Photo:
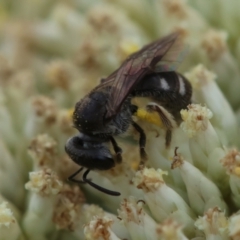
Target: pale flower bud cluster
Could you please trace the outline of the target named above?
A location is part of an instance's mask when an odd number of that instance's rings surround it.
[[[229,226],[228,220],[225,215],[221,210],[216,207],[215,208],[211,208],[206,212],[205,213],[203,217],[199,217],[195,224],[197,228],[205,233],[206,239],[228,239],[228,224]]]
[[[19,223],[14,216],[13,213],[9,207],[7,202],[1,202],[0,205],[0,239],[10,239],[14,240],[21,239],[23,240],[24,239],[23,234],[20,228]]]
[[[240,2],[236,0],[213,0],[209,1],[163,0],[152,1],[144,0],[92,0],[56,1],[50,0],[32,1],[26,0],[16,1],[2,0],[0,10],[0,240],[124,240],[240,240],[240,228],[240,66],[239,12]],[[130,127],[122,136],[115,138],[122,150],[122,162],[118,161],[115,167],[105,171],[94,169],[87,175],[88,180],[104,188],[121,193],[118,197],[105,194],[81,182],[83,171],[73,178],[80,183],[70,183],[67,179],[82,167],[72,161],[66,153],[64,147],[67,139],[79,133],[73,126],[72,117],[75,104],[94,88],[97,84],[120,66],[123,60],[146,44],[177,30],[186,42],[186,46],[176,60],[182,62],[178,71],[188,79],[193,89],[191,104],[180,111],[182,122],[177,125],[172,114],[154,99],[144,99],[142,108],[153,106],[161,110],[170,121],[172,126],[172,135],[170,144],[166,148],[166,130],[156,117],[150,121],[133,116],[133,120],[142,127],[146,135],[146,146],[147,160],[144,166],[139,166],[140,159],[139,148],[139,134]],[[104,142],[116,160],[112,146]]]
[[[81,208],[83,203],[85,199],[82,192],[81,193],[80,189],[76,186],[72,188],[68,185],[64,185],[60,193],[56,204],[55,207],[53,215],[53,219],[52,219],[58,229],[67,229],[71,231],[75,230],[75,229],[80,226],[77,226],[80,220],[81,216]]]
[[[198,135],[199,132],[203,132],[207,130],[209,121],[209,119],[211,119],[213,115],[211,111],[208,108],[204,107],[199,106],[201,105],[196,105],[192,104],[188,106],[188,110],[183,110],[182,109],[181,114],[183,121],[182,125],[181,123],[181,128],[186,132],[189,138],[191,138],[197,135]]]

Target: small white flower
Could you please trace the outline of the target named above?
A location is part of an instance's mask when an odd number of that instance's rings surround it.
[[[2,202],[0,205],[0,239],[7,239],[16,240],[22,238],[23,236],[21,229],[20,229],[18,221],[17,221],[12,212],[9,208],[7,202]]]
[[[189,202],[189,204],[194,211],[199,215],[203,214],[203,212],[210,208],[219,207],[223,211],[228,212],[228,207],[224,201],[221,193],[215,184],[205,176],[202,172],[192,165],[183,159],[180,155],[176,155],[173,164],[173,168],[177,168],[179,169],[187,190]]]
[[[225,215],[223,211],[222,211],[216,207],[217,208],[211,208],[206,212],[205,213],[203,217],[199,217],[195,224],[198,229],[204,232],[206,240],[221,239],[225,240],[229,239],[228,234],[228,220]]]

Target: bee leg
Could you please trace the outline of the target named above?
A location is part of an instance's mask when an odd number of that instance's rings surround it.
[[[68,181],[74,182],[77,183],[84,183],[86,182],[79,180],[73,178],[80,173],[83,169],[85,167],[81,167],[80,169],[70,176],[68,177]]]
[[[89,174],[90,170],[91,169],[87,169],[84,173],[83,176],[83,180],[86,184],[87,183],[94,188],[100,191],[109,195],[116,196],[120,196],[120,193],[118,192],[114,192],[116,191],[109,190],[98,185],[94,183],[89,179],[87,179],[87,175]]]
[[[132,124],[135,129],[139,132],[140,136],[139,140],[140,152],[141,161],[140,162],[140,166],[144,165],[147,159],[147,155],[145,151],[146,140],[146,136],[143,129],[136,123],[133,120]]]
[[[172,115],[165,109],[159,105],[154,103],[149,103],[147,106],[147,110],[151,112],[157,112],[159,115],[160,119],[163,124],[164,128],[166,129],[165,140],[165,145],[167,149],[170,146],[172,137],[172,131],[177,124]]]
[[[110,139],[113,146],[114,150],[116,154],[117,162],[120,163],[122,162],[122,157],[121,153],[122,155],[122,150],[118,145],[114,138],[111,136]]]
[[[172,131],[169,129],[166,130],[165,141],[165,145],[167,149],[169,146],[170,146],[172,137]]]

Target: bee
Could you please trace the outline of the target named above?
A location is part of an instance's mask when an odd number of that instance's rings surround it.
[[[176,122],[180,122],[180,110],[187,107],[191,100],[192,90],[190,83],[180,74],[174,71],[181,62],[185,51],[184,45],[182,39],[178,33],[173,33],[145,46],[137,52],[129,56],[122,64],[119,68],[106,78],[101,80],[100,84],[78,102],[76,103],[73,115],[73,123],[79,134],[70,138],[65,145],[65,151],[74,162],[82,167],[68,178],[69,180],[78,183],[86,183],[99,190],[107,194],[115,196],[120,196],[119,192],[109,190],[98,185],[93,182],[87,176],[91,170],[107,170],[113,168],[116,163],[120,163],[122,160],[121,154],[122,150],[118,145],[114,137],[127,131],[131,125],[139,134],[139,141],[141,164],[145,162],[147,158],[145,150],[146,140],[146,136],[143,129],[133,120],[132,116],[138,112],[139,108],[131,103],[132,98],[137,97],[150,97],[160,105],[152,104],[148,105],[148,111],[156,111],[167,130],[166,139],[166,145],[170,144],[172,126],[171,122],[165,113],[166,111],[174,118]],[[86,169],[80,181],[74,177],[81,172],[85,167]],[[109,142],[112,144],[116,157],[114,158],[108,147]]]

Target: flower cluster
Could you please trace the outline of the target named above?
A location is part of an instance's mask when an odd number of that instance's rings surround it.
[[[197,0],[74,0],[66,1],[42,0],[37,1],[19,0],[2,0],[0,9],[0,239],[19,240],[81,240],[115,240],[119,239],[138,240],[183,240],[240,239],[240,136],[239,132],[240,114],[240,68],[239,12],[240,2],[233,0],[226,1],[222,0],[201,1]],[[138,169],[139,158],[138,135],[131,127],[126,134],[117,139],[123,150],[122,163],[107,171],[91,171],[89,178],[103,187],[121,192],[121,197],[108,196],[87,185],[70,184],[66,179],[80,168],[65,153],[64,146],[68,138],[77,133],[72,126],[72,109],[77,101],[84,97],[101,79],[116,69],[127,56],[149,42],[175,31],[179,31],[189,45],[189,52],[178,70],[189,80],[193,88],[192,104],[181,111],[182,123],[173,129],[171,145],[166,149],[165,142],[165,130],[156,124],[139,119],[134,119],[145,130],[147,137],[146,151],[149,157],[145,167]]]

